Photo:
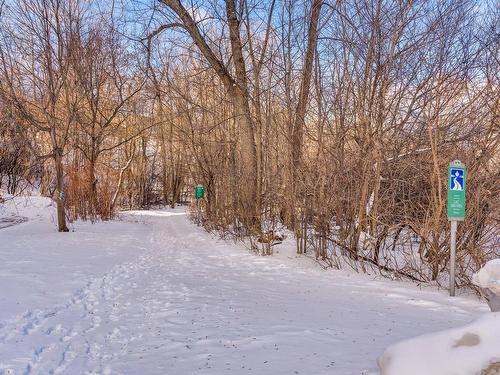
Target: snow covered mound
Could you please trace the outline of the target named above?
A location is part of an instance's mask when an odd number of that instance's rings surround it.
[[[38,196],[20,196],[16,197],[4,194],[3,196],[4,202],[0,204],[0,221],[18,220],[22,221],[31,220],[41,220],[52,219],[56,217],[56,206],[54,201],[50,198]]]
[[[500,313],[491,313],[466,326],[425,335],[404,341],[390,346],[377,361],[381,370],[381,375],[500,375]]]
[[[485,264],[473,277],[473,283],[481,288],[482,293],[488,301],[490,307],[493,312],[500,311],[500,259],[495,259]]]
[[[473,280],[474,284],[482,288],[488,288],[496,293],[500,294],[500,259],[495,259],[488,262],[473,276]]]

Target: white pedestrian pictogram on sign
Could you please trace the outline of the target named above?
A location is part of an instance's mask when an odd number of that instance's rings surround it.
[[[463,181],[464,177],[463,170],[461,169],[452,169],[451,172],[450,185],[450,189],[456,191],[460,191],[464,190],[464,186]]]

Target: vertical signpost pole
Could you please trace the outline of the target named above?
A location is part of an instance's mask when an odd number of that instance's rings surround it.
[[[455,296],[455,278],[456,256],[456,241],[457,223],[456,219],[451,221],[450,252],[450,273],[449,288],[450,296]]]
[[[455,278],[456,256],[456,240],[458,221],[463,221],[465,218],[465,203],[466,181],[466,166],[457,159],[449,164],[448,169],[448,180],[447,184],[448,188],[447,212],[448,218],[451,224],[450,243],[450,280],[449,288],[450,296],[455,296]]]
[[[196,222],[198,226],[199,226],[201,222],[200,205],[200,199],[196,199]]]

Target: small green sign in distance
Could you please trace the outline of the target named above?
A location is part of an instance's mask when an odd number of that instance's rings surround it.
[[[448,179],[447,183],[448,189],[447,212],[449,221],[462,221],[465,219],[466,209],[466,166],[457,159],[449,164],[448,169]]]
[[[198,201],[198,199],[203,199],[205,194],[205,189],[203,185],[199,184],[195,186],[195,197]]]

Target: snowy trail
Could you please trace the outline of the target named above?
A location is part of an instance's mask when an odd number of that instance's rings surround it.
[[[389,344],[404,338],[466,323],[487,311],[485,305],[473,299],[462,298],[450,299],[442,292],[423,290],[397,282],[375,281],[367,276],[297,267],[297,260],[282,256],[261,258],[248,253],[238,245],[217,241],[189,222],[186,216],[179,212],[145,212],[143,218],[147,220],[151,236],[144,245],[147,250],[132,261],[115,266],[105,275],[92,280],[65,302],[57,306],[25,315],[0,328],[0,371],[14,370],[14,374],[262,374],[376,374],[376,359]]]
[[[4,218],[0,218],[0,229],[2,229],[10,227],[27,221],[28,219],[24,217],[19,216],[15,216],[15,217]]]

